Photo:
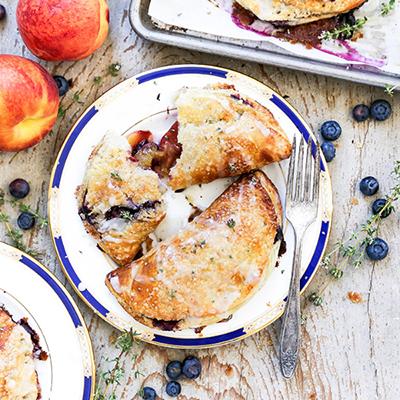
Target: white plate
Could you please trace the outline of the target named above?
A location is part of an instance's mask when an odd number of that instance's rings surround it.
[[[29,324],[39,336],[41,348],[48,353],[49,358],[45,361],[35,360],[38,377],[42,392],[42,400],[89,400],[93,397],[94,387],[94,361],[90,339],[83,319],[72,298],[56,278],[44,267],[31,257],[12,247],[0,242],[0,306],[4,306],[10,313],[15,321],[26,317]]]
[[[235,85],[239,92],[268,107],[280,123],[291,140],[294,135],[314,138],[311,130],[298,114],[283,98],[261,83],[241,74],[221,68],[195,65],[182,65],[162,68],[150,71],[124,81],[99,98],[81,117],[70,132],[60,152],[53,170],[49,192],[49,216],[54,244],[63,268],[73,287],[89,306],[104,319],[119,329],[134,329],[142,339],[155,344],[173,347],[210,347],[240,339],[258,331],[277,319],[282,313],[290,279],[293,251],[293,231],[286,223],[284,228],[288,251],[280,260],[279,265],[271,274],[263,288],[235,313],[229,321],[208,326],[198,333],[191,329],[174,332],[168,332],[149,328],[137,322],[125,312],[103,283],[105,276],[115,265],[96,246],[96,242],[87,234],[79,217],[74,192],[84,176],[87,160],[93,148],[106,133],[124,134],[138,128],[151,130],[159,135],[169,127],[174,119],[174,112],[165,112],[174,109],[174,99],[178,90],[184,86],[202,86],[220,82]],[[303,262],[301,286],[303,290],[314,274],[325,248],[329,234],[332,210],[332,196],[330,178],[325,164],[322,160],[321,180],[322,184],[319,217],[307,233]],[[215,183],[187,189],[169,210],[170,215],[180,209],[185,196],[189,193],[193,201],[204,209],[228,184],[226,179]],[[286,189],[285,179],[288,160],[264,169],[276,185],[284,202]],[[172,226],[179,227],[184,222],[174,213]]]

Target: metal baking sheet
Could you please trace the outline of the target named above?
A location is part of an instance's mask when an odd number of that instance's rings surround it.
[[[179,32],[156,26],[148,15],[148,11],[151,0],[132,0],[130,8],[130,22],[136,33],[143,38],[148,40],[188,49],[251,61],[313,73],[381,87],[388,85],[400,88],[400,76],[391,74],[377,70],[369,70],[366,66],[352,65],[340,65],[301,58],[278,47],[264,42],[235,40],[224,37],[203,34],[186,30]]]

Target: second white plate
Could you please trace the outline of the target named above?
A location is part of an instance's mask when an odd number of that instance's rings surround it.
[[[0,242],[0,303],[11,315],[14,321],[26,318],[29,325],[38,335],[40,346],[48,355],[48,359],[44,361],[35,360],[35,365],[41,390],[42,400],[91,400],[94,392],[95,368],[90,338],[83,319],[71,296],[54,276],[43,266],[31,257],[12,247]]]

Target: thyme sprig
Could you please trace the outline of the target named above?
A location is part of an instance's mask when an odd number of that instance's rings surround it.
[[[110,369],[100,374],[98,383],[95,391],[94,400],[117,400],[117,396],[116,391],[122,380],[125,374],[124,362],[131,352],[137,340],[138,333],[131,330],[123,332],[116,340],[115,343],[118,353],[114,359],[106,359],[107,362],[111,364]],[[139,370],[135,370],[134,375],[135,379],[136,379],[143,375]],[[131,362],[136,362],[137,355],[133,353]]]
[[[323,302],[322,294],[333,281],[341,279],[344,274],[344,269],[349,266],[356,268],[360,267],[365,257],[365,249],[377,236],[382,219],[382,217],[390,211],[393,211],[395,203],[400,199],[400,161],[396,161],[392,173],[395,183],[386,197],[386,202],[384,207],[376,214],[370,216],[367,221],[351,234],[346,240],[337,242],[329,253],[325,255],[321,263],[321,267],[325,270],[329,278],[320,290],[312,293],[308,298],[311,303],[317,306],[321,306]]]
[[[325,31],[320,34],[319,39],[324,40],[335,40],[343,38],[351,38],[359,30],[364,26],[367,21],[367,17],[357,18],[354,24],[350,24],[346,23],[331,31]]]
[[[390,14],[395,8],[396,2],[396,0],[390,0],[386,3],[382,3],[381,6],[381,14],[382,16],[386,16]]]
[[[385,87],[385,93],[392,97],[394,95],[394,91],[398,88],[398,85],[396,85],[386,84]]]

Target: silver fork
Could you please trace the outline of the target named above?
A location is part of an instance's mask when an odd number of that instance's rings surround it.
[[[285,311],[282,322],[280,342],[280,363],[283,376],[288,379],[293,376],[297,363],[300,344],[300,274],[303,238],[307,229],[317,216],[320,180],[320,156],[318,144],[316,144],[315,159],[312,154],[312,140],[305,142],[303,137],[298,145],[295,137],[293,141],[293,148],[289,166],[286,202],[286,216],[295,231],[295,249],[290,286]]]

